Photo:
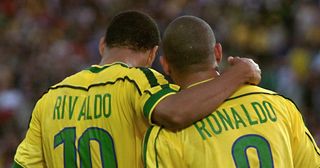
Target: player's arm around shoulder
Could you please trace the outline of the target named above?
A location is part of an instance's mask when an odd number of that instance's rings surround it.
[[[162,74],[150,68],[133,68],[129,76],[129,80],[133,82],[137,89],[134,89],[133,94],[129,94],[129,98],[134,106],[135,110],[139,116],[146,118],[152,126],[154,124],[151,118],[153,112],[158,103],[162,101],[162,100],[170,95],[174,94],[180,89],[179,86],[175,85],[169,83]]]
[[[166,128],[172,130],[179,130],[187,127],[196,121],[200,120],[208,115],[213,111],[226,99],[235,91],[241,86],[246,83],[259,84],[261,77],[261,72],[259,66],[255,62],[250,59],[246,58],[232,58],[234,57],[228,59],[229,63],[232,66],[227,70],[219,77],[215,79],[181,91],[176,94],[173,94],[165,98],[158,103],[153,110],[152,116],[152,121],[158,125],[164,126]]]

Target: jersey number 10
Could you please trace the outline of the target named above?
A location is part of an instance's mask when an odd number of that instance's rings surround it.
[[[116,157],[115,153],[113,140],[110,134],[105,130],[100,128],[94,127],[90,127],[85,130],[78,140],[78,151],[80,159],[80,167],[92,167],[92,164],[90,148],[90,141],[92,140],[96,141],[99,145],[100,149],[101,167],[115,168],[117,165]],[[63,144],[64,168],[77,168],[77,152],[75,144],[76,138],[76,127],[67,127],[63,129],[58,133],[54,137],[54,148],[58,147],[59,145]]]

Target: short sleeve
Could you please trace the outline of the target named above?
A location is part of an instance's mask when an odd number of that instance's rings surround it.
[[[170,95],[175,94],[180,89],[179,86],[173,84],[169,84],[169,83],[162,74],[152,69],[146,68],[140,68],[140,74],[138,84],[141,94],[136,97],[135,101],[137,101],[136,108],[135,110],[138,111],[142,112],[142,115],[148,120],[151,125],[153,125],[152,121],[151,120],[152,113],[157,104],[166,97]]]
[[[286,102],[287,108],[291,116],[291,122],[292,128],[291,132],[292,138],[293,160],[295,167],[320,167],[320,152],[318,147],[309,131],[305,125],[302,118],[301,114],[296,107],[293,102],[289,101]]]
[[[143,145],[143,157],[144,167],[147,168],[151,168],[162,167],[169,168],[186,167],[186,166],[183,159],[181,142],[180,142],[175,133],[167,131],[162,128],[158,126],[155,126],[148,129],[145,135]]]
[[[32,167],[36,168],[45,167],[45,162],[44,160],[42,147],[41,132],[40,120],[39,115],[40,103],[38,102],[35,107],[33,111],[28,130],[27,131],[25,139],[24,139],[18,147],[14,158],[14,166],[17,167]]]

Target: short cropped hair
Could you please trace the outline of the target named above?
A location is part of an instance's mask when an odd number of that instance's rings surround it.
[[[106,46],[109,48],[117,47],[121,47],[128,48],[135,51],[141,51],[143,52],[153,48],[160,43],[160,33],[155,21],[148,15],[144,13],[137,11],[126,11],[114,16],[108,27],[106,31],[105,38]]]
[[[171,22],[165,31],[162,42],[164,54],[170,65],[174,67],[178,72],[185,72],[188,70],[201,70],[201,68],[206,68],[214,63],[214,46],[216,42],[214,34],[210,26],[203,20],[199,18],[192,16],[183,16],[178,18]],[[197,68],[191,68],[195,66]]]

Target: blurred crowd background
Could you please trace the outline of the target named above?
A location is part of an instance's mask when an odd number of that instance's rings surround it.
[[[178,16],[187,14],[201,17],[211,25],[216,35],[217,41],[222,43],[225,57],[229,55],[250,57],[260,64],[263,79],[260,86],[274,90],[295,101],[303,115],[306,123],[316,140],[320,145],[320,0],[194,0],[136,0],[132,1],[116,0],[0,0],[0,7],[0,160],[0,167],[10,167],[17,146],[25,135],[32,109],[38,99],[49,87],[66,77],[91,65],[99,63],[98,42],[100,37],[104,35],[108,22],[119,11],[131,9],[139,9],[151,15],[157,21],[162,33],[168,23]],[[153,67],[161,71],[158,61]]]

